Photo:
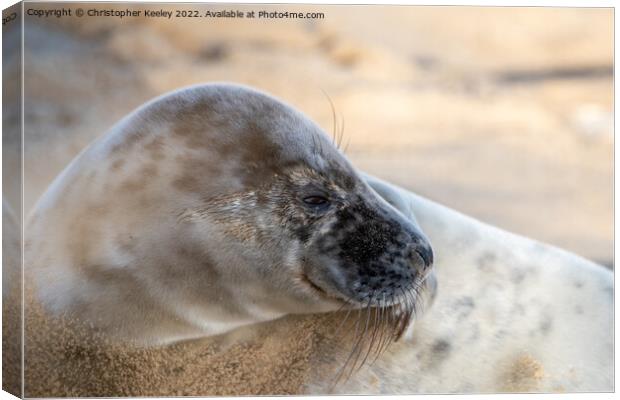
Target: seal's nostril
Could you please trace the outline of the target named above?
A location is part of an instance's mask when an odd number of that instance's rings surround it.
[[[433,263],[433,252],[430,246],[426,245],[418,246],[415,250],[417,254],[421,257],[425,265],[425,267],[430,267]]]

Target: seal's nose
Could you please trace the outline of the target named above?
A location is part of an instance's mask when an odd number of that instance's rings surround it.
[[[415,251],[422,259],[425,265],[425,268],[432,266],[433,262],[433,253],[432,249],[429,244],[425,243],[416,246]]]
[[[433,264],[434,258],[433,252],[432,248],[428,242],[423,240],[412,245],[412,263],[417,272],[423,276],[426,276],[430,271]]]

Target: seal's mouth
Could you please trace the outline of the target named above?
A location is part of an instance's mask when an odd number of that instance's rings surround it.
[[[319,286],[310,280],[306,274],[302,273],[301,276],[301,280],[315,291],[320,293],[323,297],[329,295]]]
[[[350,304],[350,302],[345,299],[335,295],[329,293],[320,286],[311,280],[308,275],[302,272],[300,276],[300,280],[316,294],[320,297],[329,300],[336,301],[341,304]]]
[[[338,302],[342,307],[339,309],[375,308],[398,307],[402,308],[402,306],[415,308],[420,303],[424,303],[424,296],[429,294],[424,292],[423,287],[426,280],[425,278],[414,280],[408,289],[403,287],[399,294],[387,297],[374,296],[362,302],[350,297],[345,293],[337,289],[330,290],[325,288],[320,284],[316,282],[305,272],[301,272],[298,279],[318,297],[325,300]]]

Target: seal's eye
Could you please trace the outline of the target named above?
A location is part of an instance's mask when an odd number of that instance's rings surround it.
[[[329,205],[329,200],[326,198],[320,195],[313,195],[303,198],[304,203],[312,207],[321,208],[325,207]]]
[[[325,189],[316,184],[309,183],[299,188],[298,197],[299,203],[303,202],[303,204],[310,213],[315,216],[321,215],[330,208],[331,204],[330,195]]]

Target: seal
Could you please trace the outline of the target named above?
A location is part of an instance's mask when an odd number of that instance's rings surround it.
[[[229,136],[230,154],[213,162],[187,159],[186,152],[201,154],[197,144],[185,146],[177,122],[173,114],[154,110],[152,114],[135,113],[114,129],[122,131],[133,129],[139,137],[125,136],[112,139],[115,130],[83,153],[57,180],[39,204],[26,229],[27,247],[26,288],[36,281],[46,311],[25,292],[25,308],[21,307],[20,281],[6,281],[18,295],[13,308],[3,301],[3,336],[4,352],[10,365],[19,366],[22,354],[28,368],[14,370],[6,381],[12,383],[28,397],[143,396],[301,394],[379,394],[612,391],[614,386],[613,333],[613,272],[576,255],[488,225],[377,178],[357,173],[371,187],[363,199],[374,199],[379,208],[400,221],[400,214],[429,238],[437,255],[422,291],[432,294],[435,272],[441,284],[430,313],[376,359],[334,387],[332,383],[351,347],[359,348],[357,334],[341,335],[334,341],[331,326],[363,312],[369,303],[344,300],[344,310],[336,313],[294,314],[258,325],[242,320],[242,312],[266,312],[265,303],[249,304],[247,295],[250,280],[278,306],[300,297],[308,312],[335,307],[344,295],[311,278],[317,289],[296,274],[307,262],[272,264],[272,274],[266,264],[218,264],[217,273],[211,271],[219,255],[250,259],[278,245],[262,240],[264,229],[289,245],[296,243],[292,222],[282,223],[278,231],[261,228],[274,220],[267,211],[244,209],[237,219],[210,214],[203,208],[188,213],[186,204],[201,204],[173,185],[180,177],[199,188],[210,180],[228,187],[205,167],[223,168],[241,157],[241,142]],[[187,322],[190,310],[211,312],[205,326],[230,309],[232,322],[246,325],[225,334],[163,346],[130,346],[116,338],[132,335],[135,341],[145,344],[192,335],[211,335]],[[114,338],[113,346],[74,334],[71,323],[47,314],[53,305],[58,313],[90,320],[105,336]],[[189,308],[186,315],[179,311],[185,299],[179,286],[195,287],[192,281],[200,279],[207,299],[213,299],[213,308]],[[413,302],[401,302],[391,308],[369,307],[390,322],[388,309],[403,312]],[[24,348],[20,336],[9,322],[25,318]],[[356,319],[354,332],[364,332],[372,319]],[[294,197],[280,211],[299,205],[305,211],[304,198]],[[176,109],[185,109],[188,94],[172,101]],[[185,161],[194,166],[189,179],[182,171]],[[8,229],[6,235],[19,241],[19,229]],[[399,210],[399,215],[375,197],[375,193]],[[160,199],[164,194],[181,203],[179,207]],[[284,288],[268,284],[273,281],[291,287],[294,297]],[[227,209],[242,207],[233,195]],[[113,319],[106,306],[124,317]],[[233,97],[245,105],[248,95]],[[203,274],[216,277],[211,286]],[[338,255],[328,257],[337,268]],[[242,169],[226,177],[245,175]],[[149,334],[140,336],[139,327]],[[62,245],[55,250],[52,241]]]
[[[82,152],[56,179],[36,205],[27,225],[26,261],[34,277],[38,300],[49,311],[81,321],[115,340],[149,346],[224,333],[243,325],[271,320],[290,314],[317,313],[347,309],[374,309],[394,326],[398,337],[435,288],[432,247],[415,220],[404,215],[369,186],[317,124],[290,106],[264,93],[240,85],[217,83],[189,87],[158,97],[137,109]]]

